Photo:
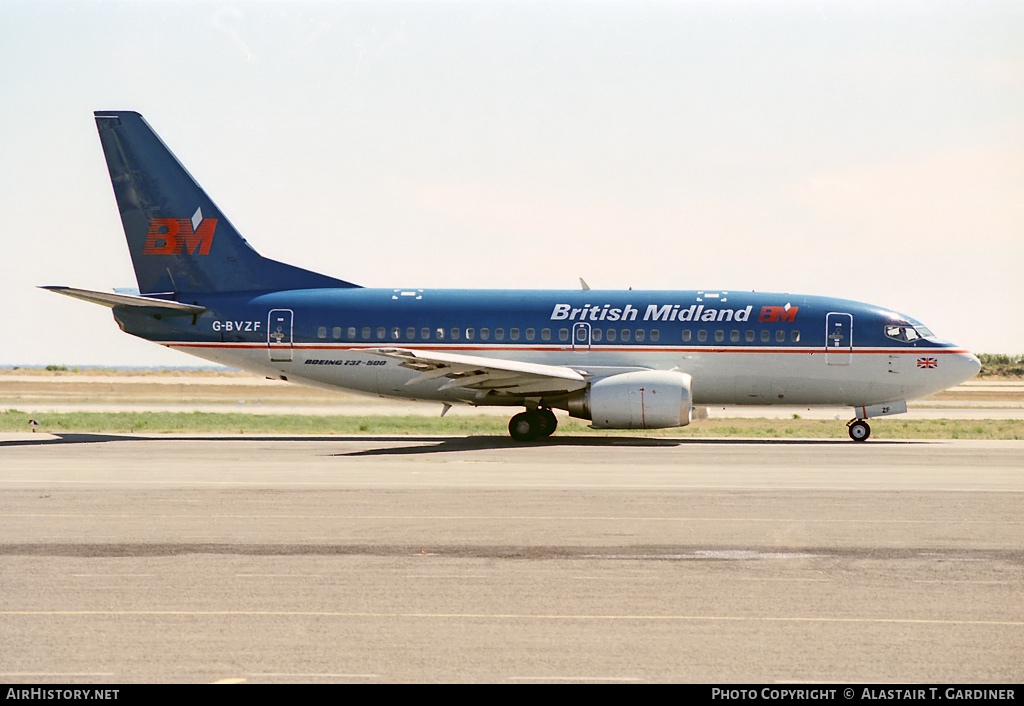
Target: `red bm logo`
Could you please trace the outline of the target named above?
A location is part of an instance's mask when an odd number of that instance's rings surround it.
[[[190,219],[155,218],[150,220],[143,252],[144,255],[171,255],[180,254],[184,246],[186,254],[197,255],[205,255],[209,253],[218,219],[203,219],[201,210],[197,209],[196,214]]]
[[[788,305],[784,307],[778,306],[763,306],[758,317],[758,322],[794,322],[798,311],[798,307]]]

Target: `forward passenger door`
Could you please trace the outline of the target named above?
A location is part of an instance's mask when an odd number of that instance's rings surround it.
[[[828,365],[849,365],[852,357],[853,337],[853,319],[852,314],[847,313],[829,312],[826,319],[826,361]]]

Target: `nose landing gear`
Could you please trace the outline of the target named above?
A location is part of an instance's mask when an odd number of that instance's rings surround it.
[[[557,418],[551,410],[546,408],[539,408],[526,411],[513,416],[509,423],[509,434],[515,441],[529,441],[551,435],[557,427]]]
[[[871,431],[870,427],[866,421],[862,419],[854,419],[847,424],[850,438],[854,441],[861,442],[867,440],[870,435]]]

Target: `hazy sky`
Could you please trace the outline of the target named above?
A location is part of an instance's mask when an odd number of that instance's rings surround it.
[[[580,275],[594,288],[762,290],[838,296],[883,305],[918,318],[940,335],[978,352],[1024,352],[1024,2],[746,2],[727,0],[699,2],[168,2],[4,0],[0,5],[0,205],[2,209],[0,295],[7,309],[0,339],[0,364],[200,365],[200,361],[121,334],[107,309],[37,290],[38,285],[59,284],[106,290],[136,286],[92,115],[93,110],[138,110],[251,243],[262,254],[371,287],[577,288]]]

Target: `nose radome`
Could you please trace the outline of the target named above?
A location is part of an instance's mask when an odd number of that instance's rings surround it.
[[[965,351],[956,355],[955,358],[957,363],[956,367],[958,375],[958,379],[956,384],[966,381],[977,375],[981,368],[980,360],[973,354]]]
[[[977,356],[971,353],[967,353],[966,356],[969,362],[971,371],[971,377],[973,377],[979,373],[981,368],[981,363]]]

